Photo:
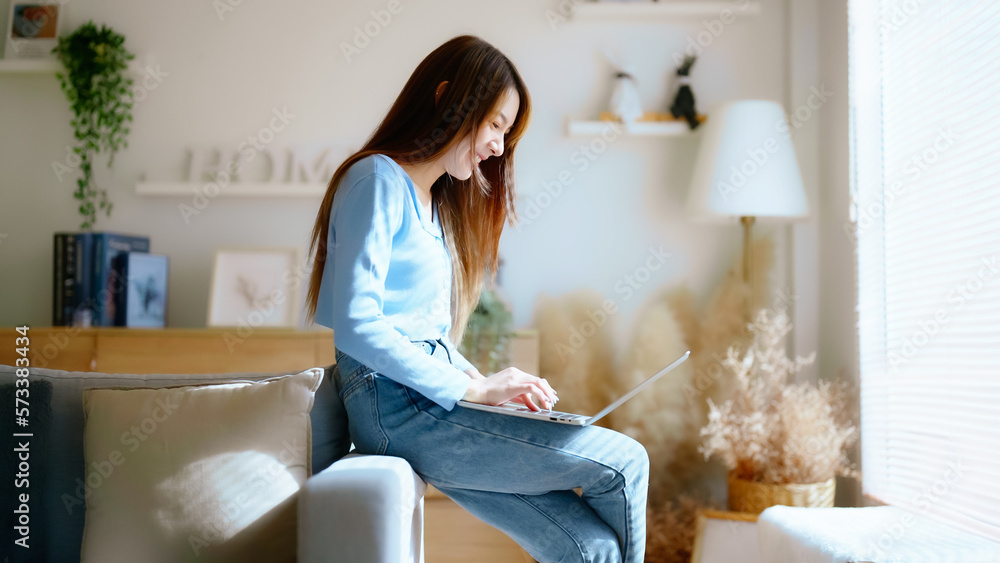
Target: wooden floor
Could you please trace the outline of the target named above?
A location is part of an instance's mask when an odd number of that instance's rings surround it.
[[[426,563],[534,563],[533,559],[511,539],[498,530],[484,523],[430,485],[425,498],[425,533],[424,542]]]

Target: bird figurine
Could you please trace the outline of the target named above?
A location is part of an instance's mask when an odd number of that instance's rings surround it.
[[[623,70],[619,70],[615,75],[615,87],[610,101],[611,111],[619,120],[627,124],[631,124],[643,116],[642,103],[639,94],[637,90],[635,81],[631,74]]]
[[[692,55],[686,55],[684,61],[676,70],[679,86],[670,109],[671,114],[676,118],[682,118],[687,121],[691,130],[696,129],[700,123],[697,116],[694,95],[689,85],[690,81],[689,75],[691,66],[693,65],[697,57]]]

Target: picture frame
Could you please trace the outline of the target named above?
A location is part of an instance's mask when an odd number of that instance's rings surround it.
[[[115,296],[114,311],[114,326],[121,326],[133,328],[166,328],[169,264],[169,259],[167,255],[130,251],[120,255],[112,260],[112,270],[125,281],[125,290]]]
[[[759,514],[703,509],[696,512],[696,534],[690,563],[728,563],[734,561],[740,561],[744,563],[760,563],[756,526]]]
[[[51,50],[57,46],[62,24],[62,5],[66,2],[48,1],[20,2],[13,0],[9,4],[3,59],[15,59],[56,60]]]
[[[299,298],[299,285],[297,277],[293,275],[299,264],[301,258],[299,249],[295,247],[216,248],[210,286],[207,327],[295,327],[298,320]]]

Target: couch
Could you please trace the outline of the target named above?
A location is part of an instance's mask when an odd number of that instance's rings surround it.
[[[30,369],[30,413],[28,427],[17,427],[14,417],[16,368],[0,364],[0,394],[4,415],[0,424],[6,444],[15,433],[31,432],[27,467],[27,488],[13,489],[20,461],[14,448],[6,447],[0,457],[3,497],[11,505],[24,490],[30,492],[30,502],[21,515],[9,505],[0,514],[5,546],[15,545],[17,518],[27,518],[30,547],[6,549],[11,561],[65,562],[80,561],[86,511],[75,491],[85,480],[83,390],[94,388],[160,388],[245,381],[257,381],[293,373],[165,374],[138,375],[77,372],[36,368]],[[308,563],[333,561],[366,562],[423,562],[423,511],[426,486],[403,459],[384,456],[363,456],[348,452],[350,444],[345,415],[338,394],[339,375],[335,365],[323,367],[323,376],[309,414],[312,429],[311,452],[311,474],[295,495],[297,522],[297,558],[289,554],[289,559]]]

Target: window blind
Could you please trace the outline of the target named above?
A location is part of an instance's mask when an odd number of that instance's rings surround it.
[[[844,233],[857,242],[863,491],[866,496],[1000,538],[1000,2],[981,0],[849,0],[849,132],[853,223]]]

